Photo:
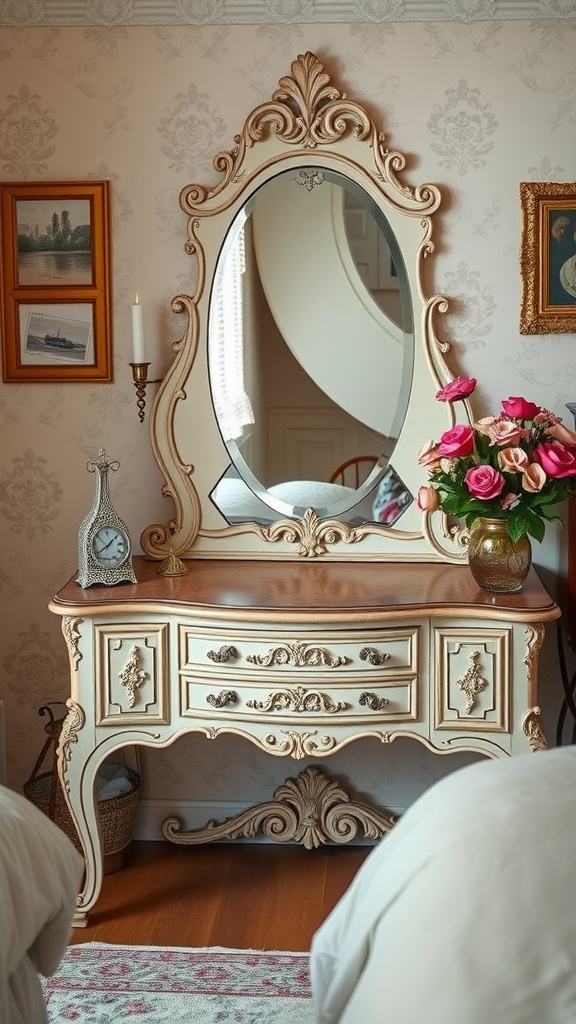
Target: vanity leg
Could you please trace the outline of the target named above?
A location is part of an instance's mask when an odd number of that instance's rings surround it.
[[[82,887],[77,897],[77,911],[73,923],[73,927],[85,927],[87,923],[87,913],[94,905],[100,893],[103,877],[103,865],[102,846],[95,790],[96,771],[102,758],[101,753],[93,750],[86,755],[76,734],[75,727],[83,713],[81,708],[72,701],[68,701],[69,713],[63,725],[58,753],[58,770],[63,792],[83,850],[85,863],[85,873]]]

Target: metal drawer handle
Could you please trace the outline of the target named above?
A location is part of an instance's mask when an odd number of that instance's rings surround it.
[[[232,690],[222,690],[218,695],[212,694],[207,696],[206,700],[212,707],[220,708],[237,703],[239,698],[237,692]]]
[[[390,654],[378,651],[378,649],[373,647],[365,647],[360,650],[359,654],[360,660],[368,661],[372,665],[378,666],[383,664],[390,658]]]
[[[360,705],[369,707],[373,711],[380,711],[390,703],[389,698],[379,698],[374,692],[363,692],[360,697],[359,700]]]
[[[218,651],[211,650],[207,652],[207,657],[217,663],[223,663],[238,657],[239,653],[236,647],[229,645],[222,645]]]

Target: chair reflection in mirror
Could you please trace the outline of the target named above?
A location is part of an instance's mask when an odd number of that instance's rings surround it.
[[[350,458],[343,462],[334,470],[329,479],[329,482],[341,484],[357,490],[361,484],[367,479],[373,467],[378,462],[378,457],[373,455],[362,455]]]

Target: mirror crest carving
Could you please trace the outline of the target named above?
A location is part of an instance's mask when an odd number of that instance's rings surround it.
[[[462,560],[465,555],[465,535],[440,513],[420,513],[414,497],[427,475],[416,459],[423,443],[455,424],[459,408],[435,401],[435,392],[452,378],[445,361],[450,345],[436,336],[436,319],[449,308],[443,295],[426,295],[424,265],[429,269],[434,247],[431,219],[441,203],[438,187],[427,183],[414,188],[401,177],[407,163],[401,153],[387,148],[385,138],[366,109],[336,87],[319,59],[309,52],[298,57],[269,100],[252,110],[231,150],[218,153],[212,163],[221,178],[211,186],[189,184],[182,189],[179,203],[188,217],[186,252],[196,260],[196,283],[192,293],[176,295],[171,308],[187,318],[183,337],[173,345],[173,359],[158,391],[150,418],[151,448],[165,482],[162,493],[174,503],[170,522],[151,524],[140,537],[145,554],[163,560],[171,553],[180,558],[315,558],[369,560]],[[263,429],[247,414],[247,440],[228,439],[215,399],[216,330],[219,302],[230,253],[245,230],[251,240],[270,218],[262,211],[284,209],[283,187],[331,195],[332,209],[340,210],[351,198],[373,218],[390,271],[401,311],[389,332],[392,339],[382,358],[399,358],[398,379],[359,355],[364,328],[352,329],[341,340],[327,324],[341,320],[337,305],[339,286],[321,286],[326,261],[316,233],[279,272],[290,318],[294,314],[297,329],[287,343],[286,356],[308,372],[323,403],[331,388],[354,388],[356,404],[344,409],[346,429],[359,430],[358,437],[374,437],[374,467],[348,498],[349,485],[335,486],[328,475],[266,478],[259,447],[272,446],[276,409],[268,410]],[[314,451],[330,433],[323,420],[313,421],[312,440],[298,437],[300,408],[282,410],[293,419],[286,436]],[[387,414],[393,423],[379,431],[357,412],[370,403],[369,387],[375,388],[375,419],[391,405],[386,387],[398,390],[397,409]],[[316,264],[308,297],[293,288],[289,273],[310,248]],[[397,518],[377,518],[375,495],[392,484],[401,497]],[[241,488],[264,513],[232,514],[219,497]],[[290,249],[284,233],[274,236],[279,257]],[[317,360],[313,372],[305,364],[314,356]],[[252,451],[252,464],[243,451]],[[256,366],[256,355],[246,350]],[[257,393],[252,406],[261,404]]]

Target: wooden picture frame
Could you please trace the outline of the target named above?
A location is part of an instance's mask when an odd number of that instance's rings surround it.
[[[0,261],[2,370],[4,382],[109,382],[112,378],[111,342],[109,181],[96,181],[0,183]]]
[[[521,273],[522,279],[522,298],[520,322],[520,332],[526,334],[576,332],[576,183],[534,182],[520,182],[522,220]]]

